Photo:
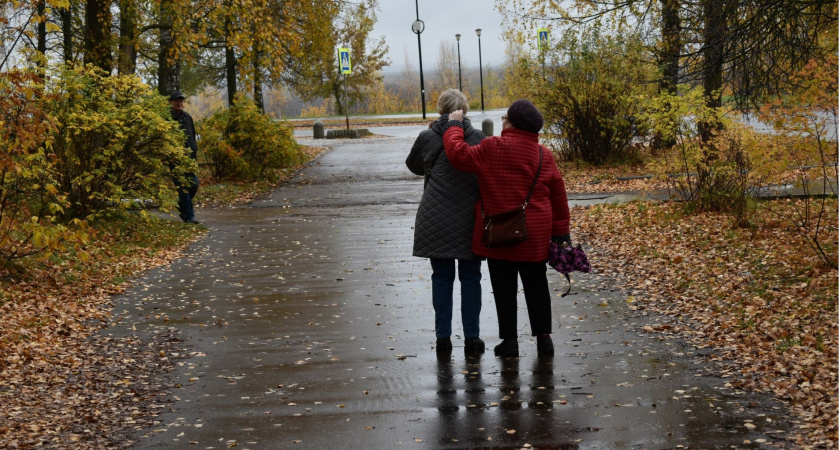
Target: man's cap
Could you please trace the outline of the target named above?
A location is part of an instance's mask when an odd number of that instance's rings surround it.
[[[169,96],[169,100],[172,101],[180,99],[185,99],[185,97],[182,92],[181,92],[177,90],[171,92]]]

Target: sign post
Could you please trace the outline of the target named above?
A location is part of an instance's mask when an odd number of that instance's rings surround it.
[[[542,67],[543,77],[545,80],[545,52],[548,50],[549,38],[548,30],[544,28],[537,29],[538,35],[538,48],[540,52],[541,63]]]
[[[346,127],[348,131],[350,130],[349,121],[349,105],[347,99],[347,75],[352,73],[350,58],[350,49],[346,48],[339,48],[339,60],[340,72],[343,76],[344,80],[344,94],[346,123]]]

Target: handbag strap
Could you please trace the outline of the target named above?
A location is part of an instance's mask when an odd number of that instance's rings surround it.
[[[539,157],[539,161],[537,170],[524,203],[522,204],[521,208],[524,210],[528,204],[535,188],[539,175],[540,175],[543,156],[542,148],[538,143]],[[485,216],[485,212],[483,204],[483,198],[480,194],[480,204],[481,212],[483,219]]]

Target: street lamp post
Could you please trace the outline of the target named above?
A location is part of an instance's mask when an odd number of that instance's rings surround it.
[[[460,39],[461,35],[460,34],[456,34],[457,47],[458,51],[458,58],[459,80],[459,89],[462,93],[463,92],[461,75],[461,68],[460,47]]]
[[[481,108],[483,112],[485,109],[484,99],[483,82],[482,64],[481,59],[481,42],[480,44],[481,29],[479,28],[475,30],[478,37],[479,49],[479,64],[480,74],[481,104]]]
[[[412,25],[412,31],[418,36],[418,44],[419,62],[420,70],[421,98],[423,118],[425,121],[426,117],[425,92],[424,87],[421,44],[420,34],[424,31],[424,22],[419,19],[419,9],[418,0],[415,0],[417,18]]]

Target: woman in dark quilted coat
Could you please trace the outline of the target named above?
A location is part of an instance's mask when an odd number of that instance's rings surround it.
[[[445,153],[454,168],[477,175],[482,199],[475,209],[476,217],[472,246],[473,252],[487,258],[498,318],[501,343],[495,347],[495,354],[502,356],[519,356],[517,337],[517,310],[518,276],[522,281],[532,334],[537,337],[537,349],[539,354],[553,354],[554,349],[551,337],[551,300],[546,274],[549,247],[552,239],[568,243],[570,215],[564,182],[551,152],[539,144],[539,132],[543,124],[542,115],[530,101],[522,99],[513,103],[503,118],[502,136],[488,138],[475,145],[465,141],[461,111],[450,113],[444,136]],[[539,167],[539,174],[533,193],[525,209],[527,237],[525,241],[509,247],[489,248],[483,242],[483,220],[480,206],[482,201],[485,213],[489,215],[510,211],[524,204]]]
[[[452,352],[451,329],[453,302],[453,288],[456,272],[456,259],[461,291],[461,315],[465,340],[464,345],[465,353],[474,354],[484,352],[484,343],[479,336],[479,318],[481,307],[481,257],[472,252],[471,245],[474,223],[474,205],[479,196],[478,183],[474,175],[461,172],[452,167],[443,148],[443,128],[449,120],[449,113],[456,110],[468,111],[467,98],[459,90],[449,89],[440,95],[437,106],[440,117],[418,136],[406,161],[406,165],[414,174],[426,176],[425,187],[416,216],[413,255],[430,259],[432,268],[432,301],[435,312],[436,353],[447,355]],[[462,117],[464,139],[471,144],[478,144],[485,136],[471,126],[469,119]]]

